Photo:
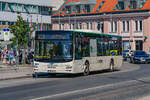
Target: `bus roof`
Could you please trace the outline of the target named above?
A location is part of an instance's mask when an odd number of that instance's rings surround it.
[[[118,37],[122,37],[120,35],[116,35],[108,34],[100,33],[99,31],[89,30],[51,30],[49,31],[36,31],[36,33],[41,33],[54,32],[58,32],[56,33],[63,32],[67,32],[80,33],[91,34],[95,35],[93,34],[98,35],[111,36]]]
[[[81,32],[89,34],[93,34],[100,35],[110,36],[121,37],[120,35],[107,34],[101,33],[99,31],[93,30],[73,30],[73,32]]]

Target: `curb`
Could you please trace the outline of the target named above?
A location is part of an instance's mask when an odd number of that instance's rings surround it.
[[[32,76],[32,74],[29,74],[31,75],[17,77],[8,78],[4,78],[0,79],[0,81],[7,80],[18,79],[27,78],[31,78]]]

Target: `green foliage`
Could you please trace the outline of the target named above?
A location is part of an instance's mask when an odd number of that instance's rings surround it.
[[[14,36],[15,37],[11,39],[15,45],[16,44],[18,43],[18,48],[22,48],[20,47],[26,48],[28,44],[28,40],[27,33],[30,33],[34,31],[32,29],[34,28],[29,27],[29,26],[25,20],[22,20],[24,19],[20,16],[22,15],[18,15],[17,21],[15,25],[13,25],[9,26],[10,30],[10,31]]]

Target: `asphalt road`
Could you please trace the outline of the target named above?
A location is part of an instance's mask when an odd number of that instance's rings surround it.
[[[60,75],[56,77],[42,77],[33,79],[31,78],[14,80],[10,80],[0,81],[0,100],[137,100],[145,96],[146,96],[150,95],[150,64],[132,64],[124,63],[124,64],[120,71],[111,72],[105,71],[95,72],[88,76],[76,75]]]

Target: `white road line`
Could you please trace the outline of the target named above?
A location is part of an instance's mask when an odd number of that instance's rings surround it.
[[[139,81],[135,80],[129,80],[131,81],[126,81],[118,83],[113,84],[109,84],[101,86],[94,87],[80,90],[71,91],[57,94],[46,96],[41,97],[32,99],[30,100],[41,100],[48,99],[52,98],[57,97],[68,95],[77,93],[81,93],[89,91],[92,91],[98,89],[107,88],[116,86],[129,84],[134,82],[134,83]],[[147,81],[145,80],[150,80],[150,77],[144,77],[137,80],[142,80]]]
[[[97,89],[101,89],[107,87],[108,88],[109,87],[116,86],[120,85],[127,84],[135,82],[138,82],[135,80],[130,80],[132,81],[127,81],[114,84],[110,84],[101,86],[94,87],[85,89],[72,91],[67,92],[58,94],[46,96],[41,97],[32,99],[30,100],[40,100],[49,99],[55,97],[63,96],[71,94],[80,93],[88,91],[92,91]]]

